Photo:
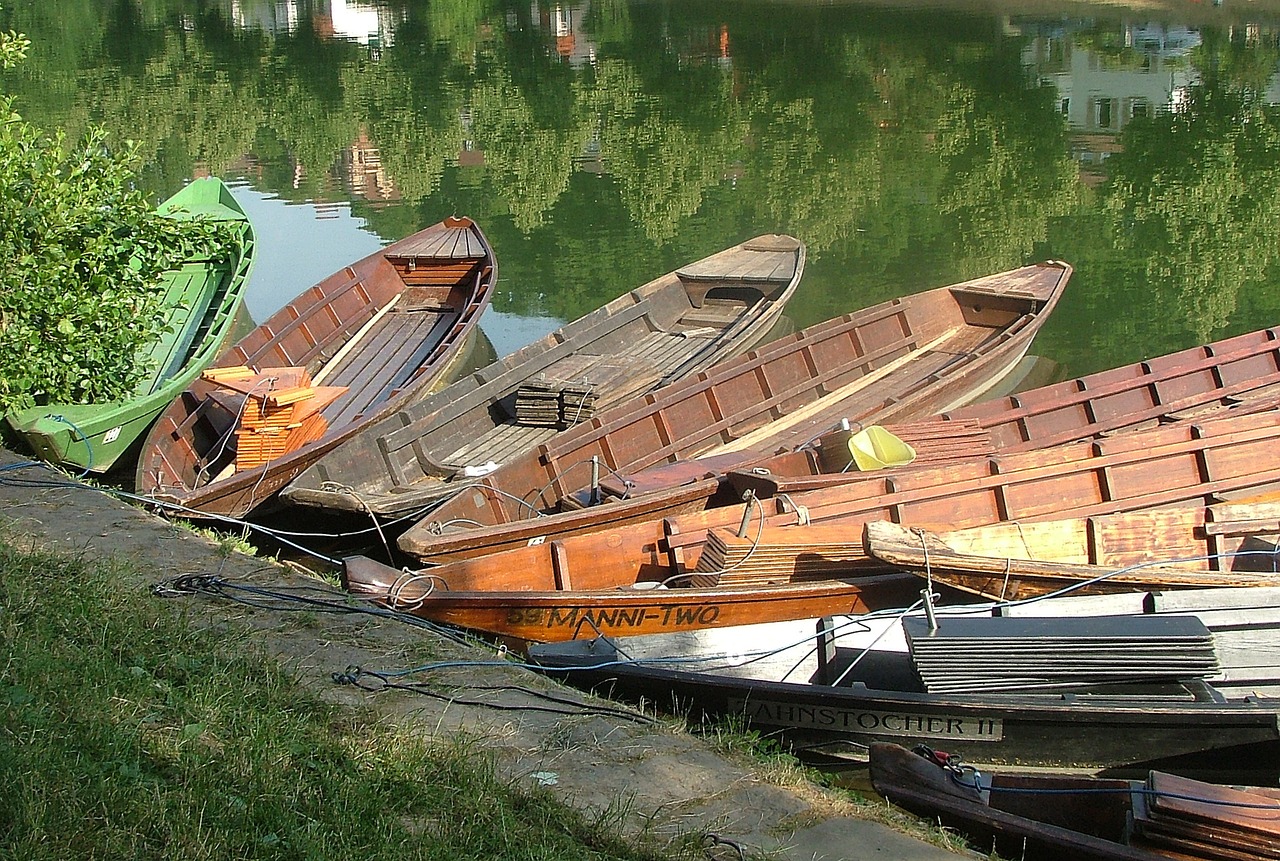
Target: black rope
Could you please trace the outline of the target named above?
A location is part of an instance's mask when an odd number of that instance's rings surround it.
[[[726,846],[732,849],[736,853],[737,857],[741,861],[745,861],[746,857],[745,847],[738,842],[714,833],[708,833],[703,836],[703,848],[705,855],[709,858],[715,858],[714,850],[720,846]]]
[[[569,708],[555,708],[537,705],[496,703],[490,700],[470,699],[444,694],[432,689],[425,683],[392,682],[386,674],[363,669],[357,666],[349,666],[345,671],[332,673],[334,683],[354,686],[369,692],[396,690],[422,695],[456,705],[482,707],[503,711],[531,711],[564,715],[578,715],[591,714],[606,717],[615,717],[647,725],[658,724],[658,719],[637,712],[604,706],[595,706],[573,699],[517,685],[502,685],[490,686],[468,685],[466,690],[491,693],[514,692]],[[378,679],[378,685],[365,682],[367,678]]]
[[[349,596],[320,586],[276,587],[268,588],[240,583],[218,575],[202,574],[185,574],[152,586],[152,593],[160,597],[170,597],[199,594],[215,597],[257,609],[282,612],[294,612],[309,610],[340,615],[364,615],[393,621],[431,631],[460,645],[473,646],[473,642],[460,633],[444,625],[365,603],[352,603]],[[313,597],[314,593],[323,597]]]

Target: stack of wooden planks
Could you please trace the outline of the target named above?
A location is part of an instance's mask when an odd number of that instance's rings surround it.
[[[660,376],[659,367],[645,360],[608,358],[575,353],[522,384],[516,391],[514,419],[523,426],[567,428],[591,418],[600,410],[635,392],[649,388]]]
[[[926,618],[904,617],[902,624],[913,664],[926,693],[963,694],[997,691],[1068,688],[1116,683],[1177,681],[1214,675],[1218,667],[1212,636],[1200,620],[1192,616],[1141,616],[1039,617],[946,616],[939,619],[938,627],[931,629]]]
[[[759,526],[750,522],[745,538],[723,529],[711,529],[689,585],[699,588],[726,586],[745,587],[849,577],[856,573],[856,566],[866,567],[867,561],[860,524],[854,527],[839,523],[811,525],[802,530]]]
[[[559,384],[537,379],[522,385],[516,393],[515,408],[515,418],[518,424],[531,427],[558,427],[560,422],[560,391]]]
[[[239,396],[239,419],[236,429],[235,472],[252,469],[276,459],[322,437],[328,428],[328,423],[320,411],[348,390],[344,386],[314,386],[307,370],[301,367],[266,368],[257,372],[244,365],[206,370],[202,377]]]
[[[1280,859],[1280,800],[1269,794],[1206,783],[1152,770],[1144,787],[1133,793],[1133,834],[1131,844],[1179,857],[1202,859]]]

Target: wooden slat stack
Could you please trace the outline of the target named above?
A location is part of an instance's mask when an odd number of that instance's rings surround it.
[[[867,559],[859,523],[856,528],[841,524],[817,524],[800,530],[766,527],[762,530],[754,523],[749,525],[747,537],[740,538],[728,530],[718,529],[710,530],[690,584],[698,588],[717,586],[757,586],[849,577],[857,574],[857,566],[866,567]]]
[[[597,411],[635,392],[649,388],[659,378],[659,371],[652,363],[640,360],[611,359],[588,355],[572,355],[520,386],[516,393],[515,418],[518,423],[528,426],[566,428],[593,417]]]
[[[271,368],[255,371],[245,365],[207,370],[202,378],[242,395],[245,401],[236,430],[236,446],[235,471],[240,472],[265,464],[323,436],[328,428],[328,422],[320,411],[347,391],[346,387],[314,386],[306,369],[301,367]]]
[[[931,631],[925,618],[905,617],[902,624],[912,661],[926,692],[948,694],[1066,688],[1130,682],[1169,682],[1213,676],[1218,666],[1211,634],[1195,616],[1164,616],[1029,617],[946,617],[939,619],[939,627]]]
[[[542,380],[531,380],[517,390],[515,404],[515,419],[521,425],[533,427],[558,427],[560,422],[560,392],[558,383]]]
[[[1143,789],[1133,793],[1133,836],[1130,843],[1177,857],[1224,861],[1238,859],[1280,859],[1280,800],[1271,795],[1201,782],[1166,773],[1152,771]]]

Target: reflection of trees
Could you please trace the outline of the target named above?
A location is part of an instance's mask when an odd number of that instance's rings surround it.
[[[159,49],[132,75],[119,69],[99,68],[80,74],[78,82],[84,104],[93,106],[89,118],[117,131],[117,136],[140,140],[145,161],[158,162],[168,153],[181,153],[187,159],[206,163],[215,174],[252,149],[254,137],[265,116],[263,106],[247,83],[235,80],[217,61],[202,40],[173,33],[164,39]]]
[[[1063,130],[1050,105],[1051,92],[1026,90],[1021,100],[1034,110],[1011,106],[1011,93],[992,100],[974,89],[957,86],[950,91],[937,133],[937,150],[946,168],[938,200],[939,211],[953,222],[953,258],[961,261],[959,274],[970,277],[1016,265],[1029,257],[1036,245],[1046,241],[1049,219],[1069,213],[1077,202],[1077,173],[1065,150]]]
[[[699,210],[706,190],[721,183],[742,142],[742,128],[731,97],[731,79],[717,68],[695,66],[666,98],[648,94],[633,64],[616,58],[599,62],[593,104],[600,118],[600,152],[635,223],[654,241],[664,241],[676,235],[682,223]]]
[[[557,117],[545,112],[539,116],[526,96],[528,91],[519,89],[509,80],[497,78],[481,82],[471,93],[472,120],[475,140],[484,153],[492,192],[506,201],[517,227],[526,233],[542,224],[546,214],[568,186],[575,159],[583,150],[589,140],[590,130],[579,98],[568,98],[565,112]]]
[[[1203,342],[1222,329],[1236,308],[1239,290],[1260,281],[1280,255],[1275,238],[1276,223],[1280,223],[1280,132],[1269,113],[1239,93],[1212,82],[1194,90],[1187,109],[1141,122],[1132,122],[1123,133],[1124,151],[1110,159],[1111,175],[1107,206],[1117,219],[1119,247],[1144,256],[1146,278],[1151,287],[1152,301],[1161,303],[1166,314],[1185,319],[1186,326]]]
[[[384,236],[401,235],[450,211],[476,216],[502,250],[501,308],[574,317],[652,276],[755,233],[776,229],[801,235],[811,249],[802,323],[901,293],[1055,254],[1078,264],[1072,295],[1041,342],[1081,352],[1081,363],[1132,359],[1137,350],[1185,346],[1188,327],[1207,338],[1238,305],[1237,293],[1280,269],[1274,238],[1278,189],[1276,123],[1248,99],[1264,88],[1280,58],[1275,41],[1247,44],[1208,32],[1188,57],[1209,84],[1180,115],[1130,122],[1107,189],[1083,195],[1051,93],[1024,80],[1018,42],[980,18],[815,8],[594,2],[575,32],[592,43],[592,63],[566,63],[530,3],[454,0],[406,5],[392,42],[372,48],[319,37],[304,15],[298,31],[273,37],[235,31],[201,0],[131,0],[103,5],[86,0],[48,0],[4,10],[0,24],[29,32],[37,47],[10,87],[32,121],[77,132],[99,120],[118,138],[140,138],[150,161],[142,177],[159,195],[177,186],[201,161],[217,172],[252,151],[260,187],[290,198],[328,196],[339,155],[364,129],[402,203],[362,211]],[[1143,60],[1101,26],[1079,40],[1129,67]],[[456,157],[469,148],[484,154],[459,168]]]

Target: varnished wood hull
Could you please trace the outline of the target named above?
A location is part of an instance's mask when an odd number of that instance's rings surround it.
[[[1197,858],[1235,859],[1271,841],[1280,808],[1274,789],[1246,788],[1248,792],[1156,773],[1143,780],[1102,779],[1061,775],[955,774],[931,760],[894,743],[874,743],[869,750],[870,776],[875,789],[889,800],[921,816],[965,833],[974,844],[1008,857],[1020,856],[1067,861],[1166,861],[1171,856],[1159,850],[1162,845]],[[1173,841],[1161,838],[1166,828],[1178,835]],[[978,782],[984,791],[970,785]]]
[[[555,429],[584,416],[576,409],[554,420],[522,411],[522,389],[543,380],[599,379],[599,394],[592,397],[592,411],[634,398],[746,351],[763,339],[777,322],[803,275],[806,257],[804,245],[790,236],[765,234],[660,277],[617,298],[593,312],[428,397],[409,402],[325,456],[292,481],[281,497],[292,504],[387,517],[403,516],[442,498],[468,482],[465,467],[507,462],[553,437]]]
[[[497,636],[532,642],[553,642],[615,634],[646,634],[721,627],[837,613],[858,613],[895,606],[909,600],[919,591],[914,579],[900,575],[870,576],[848,581],[831,580],[809,584],[790,584],[748,589],[694,589],[681,587],[596,590],[566,588],[480,591],[445,589],[430,571],[409,575],[362,557],[350,557],[344,566],[344,585],[354,595],[432,621],[446,623]]]
[[[604,471],[622,474],[715,451],[751,449],[766,453],[794,447],[845,419],[856,422],[904,421],[957,406],[985,391],[1025,354],[1033,338],[1057,302],[1072,272],[1068,265],[1052,261],[898,299],[820,324],[645,397],[641,403],[611,410],[512,461],[446,501],[423,523],[408,530],[399,540],[403,551],[420,558],[429,555],[436,524],[492,525],[518,521],[554,506],[590,486],[591,472],[583,467],[596,458]]]
[[[1280,343],[1275,329],[1267,329],[1162,357],[950,412],[943,418],[958,421],[975,421],[987,431],[1001,454],[1156,427],[1222,412],[1262,411],[1272,407],[1271,394],[1280,371]],[[702,470],[695,459],[683,480],[699,475],[698,485],[705,493],[702,509],[738,502],[742,492],[749,488],[760,497],[801,492],[866,480],[881,481],[890,472],[817,474],[819,459],[798,454],[763,461],[768,473],[753,468],[734,472],[735,464],[712,463]],[[466,558],[519,547],[536,534],[547,540],[563,535],[560,524],[572,522],[577,533],[579,514],[558,514],[517,524],[468,530],[432,528],[442,521],[434,514],[400,547],[421,562]],[[684,514],[697,505],[691,486],[678,496],[680,508],[663,512],[653,498],[642,504],[639,499],[609,501],[609,527]],[[742,516],[739,508],[720,523],[726,526]],[[725,483],[707,477],[730,470]],[[1169,412],[1158,412],[1153,400],[1169,404]]]
[[[218,409],[209,396],[216,388],[213,382],[198,379],[163,413],[145,441],[136,474],[137,492],[180,507],[187,516],[245,516],[272,500],[277,491],[326,452],[417,395],[441,385],[453,371],[490,297],[496,278],[496,261],[482,231],[467,218],[449,219],[392,244],[333,275],[304,292],[227,351],[213,366],[220,369],[244,365],[254,370],[299,366],[318,376],[326,375],[326,385],[346,387],[346,392],[322,410],[328,428],[320,438],[260,466],[220,476],[235,454],[234,436],[240,417]]]
[[[940,531],[1010,521],[1041,521],[1170,507],[1201,508],[1222,498],[1241,498],[1280,484],[1280,468],[1270,456],[1280,442],[1280,412],[1238,415],[1227,414],[1195,424],[1169,426],[1108,439],[880,475],[846,485],[745,504],[729,505],[561,537],[553,533],[523,537],[521,547],[447,562],[430,569],[454,589],[541,588],[567,578],[580,588],[612,588],[641,581],[661,582],[675,576],[699,576],[698,584],[751,585],[760,579],[751,564],[710,564],[701,560],[708,545],[745,557],[769,551],[785,561],[769,577],[803,578],[803,565],[796,564],[812,545],[824,542],[840,547],[850,574],[869,563],[862,537],[866,522],[883,519]]]

